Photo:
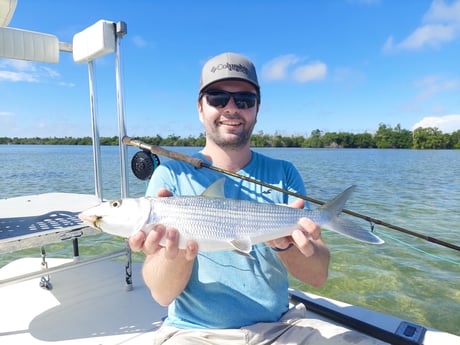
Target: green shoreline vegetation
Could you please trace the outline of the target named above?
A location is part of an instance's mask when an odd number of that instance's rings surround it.
[[[292,147],[315,148],[372,148],[421,149],[460,149],[460,129],[450,134],[445,134],[437,128],[418,128],[413,131],[402,129],[399,124],[393,128],[384,124],[380,124],[378,129],[374,134],[366,133],[356,134],[348,132],[323,132],[318,129],[311,132],[310,136],[295,135],[285,136],[278,134],[266,134],[262,131],[253,134],[251,141],[252,147]],[[71,137],[57,138],[16,138],[0,137],[0,144],[57,145],[91,145],[92,141],[90,137],[75,138]],[[202,147],[205,143],[205,135],[201,134],[197,137],[191,137],[183,138],[174,134],[164,138],[159,135],[152,137],[136,137],[132,138],[149,144],[161,146],[193,146]],[[118,145],[118,136],[100,138],[101,145]]]

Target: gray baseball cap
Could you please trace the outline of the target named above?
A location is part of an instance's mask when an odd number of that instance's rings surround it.
[[[258,82],[256,70],[254,64],[249,59],[242,55],[230,52],[226,52],[216,56],[207,61],[203,67],[200,80],[199,91],[200,92],[213,83],[224,80],[239,80],[246,81],[254,85],[259,95],[260,93],[260,88]]]

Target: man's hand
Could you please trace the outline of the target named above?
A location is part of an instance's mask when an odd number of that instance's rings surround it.
[[[292,235],[280,238],[267,242],[269,246],[278,248],[283,249],[287,248],[291,243],[295,244],[305,257],[309,257],[313,255],[315,248],[311,240],[318,240],[321,236],[321,230],[319,226],[314,222],[310,219],[304,217],[299,220],[298,224],[298,228],[293,230]],[[301,209],[304,208],[305,204],[304,200],[298,199],[288,206]]]
[[[193,260],[196,256],[198,252],[198,244],[194,241],[188,241],[186,247],[183,251],[179,249],[179,232],[174,228],[166,228],[161,224],[149,224],[129,238],[129,245],[133,251],[142,251],[147,255],[153,255],[163,248],[164,250],[164,258],[171,260],[182,254],[187,261]],[[166,197],[173,196],[171,192],[165,189],[161,189],[158,193],[158,197]],[[165,236],[165,241],[164,246],[159,243]]]

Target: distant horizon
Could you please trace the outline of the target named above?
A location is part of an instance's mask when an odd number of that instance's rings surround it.
[[[284,137],[292,137],[303,136],[301,137],[309,138],[314,131],[319,131],[323,135],[329,133],[340,133],[338,134],[348,133],[356,135],[363,134],[369,134],[374,135],[378,132],[378,128],[372,131],[359,132],[343,131],[333,131],[329,132],[318,129],[314,129],[309,134],[301,133],[283,134],[276,131],[272,133],[269,133],[262,130],[257,130],[256,127],[252,135],[264,135],[273,136],[280,135]],[[1,139],[15,139],[13,138],[22,139],[62,139],[69,138],[74,139],[91,138],[93,135],[74,136],[70,136],[47,136],[39,137],[41,136],[20,137],[16,136],[14,137],[4,136],[0,136]],[[177,137],[185,139],[190,138],[197,138],[205,134],[204,130],[203,132],[199,133],[196,135],[189,135],[183,136],[172,133],[165,136],[158,133],[139,136],[131,136],[134,137],[147,137],[154,138],[158,136],[164,139],[171,137]],[[460,128],[456,130],[449,132],[445,132],[441,129],[437,127],[423,127],[421,126],[411,130],[406,128],[399,127],[402,130],[407,130],[413,132],[418,128],[439,130],[443,134],[448,134],[450,135],[456,132],[460,131]],[[111,138],[118,137],[118,133],[111,135],[99,135],[100,138]],[[395,128],[401,124],[397,124],[394,126],[387,124],[380,123],[379,126],[383,125],[391,129],[397,129]]]

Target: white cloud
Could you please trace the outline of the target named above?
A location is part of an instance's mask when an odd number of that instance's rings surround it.
[[[0,68],[5,69],[11,69],[21,71],[36,71],[36,67],[35,66],[32,62],[28,61],[19,60],[7,59],[3,59],[1,60],[0,61]]]
[[[264,65],[262,66],[261,73],[263,79],[269,81],[293,80],[300,83],[303,83],[311,81],[324,79],[327,73],[327,66],[322,62],[318,61],[305,64],[299,64],[302,59],[293,54],[288,54],[273,59]]]
[[[134,35],[136,36],[132,37],[132,40],[135,46],[139,47],[143,47],[147,46],[147,42],[140,36],[138,35]]]
[[[56,79],[60,77],[60,74],[55,70],[51,68],[43,66],[42,68],[41,68],[46,75],[53,79]]]
[[[292,65],[296,64],[299,60],[299,58],[292,54],[284,55],[271,60],[263,66],[261,71],[262,77],[266,80],[283,80],[287,78],[288,72],[288,68]]]
[[[21,82],[38,82],[38,77],[36,71],[35,65],[29,61],[13,60],[4,59],[0,61],[0,81]]]
[[[430,9],[428,11],[425,15],[423,19],[424,22],[444,22],[459,23],[460,19],[460,1],[456,0],[457,1],[452,2],[450,6],[445,4],[444,0],[434,0],[431,5]]]
[[[389,36],[383,46],[382,51],[385,52],[390,52],[394,50],[394,40],[393,36]]]
[[[428,25],[425,25],[416,29],[414,32],[401,42],[398,44],[397,48],[404,50],[414,50],[422,48],[426,46],[430,46],[436,48],[440,46],[444,43],[452,41],[456,35],[456,29],[452,26],[441,24],[432,24]]]
[[[17,60],[9,60],[5,59],[0,61],[0,81],[13,82],[20,82],[37,83],[51,79],[58,79],[62,76],[54,69],[47,66],[42,66],[33,62]]]
[[[419,80],[414,83],[415,87],[421,90],[414,101],[418,102],[422,102],[427,100],[438,94],[442,93],[456,90],[460,88],[460,81],[455,79],[446,79],[440,76],[436,75],[432,75]]]
[[[67,87],[71,87],[71,88],[76,86],[76,84],[72,82],[59,82],[58,85],[60,86]]]
[[[420,121],[413,125],[412,130],[414,130],[419,127],[426,128],[430,127],[434,128],[438,128],[440,130],[444,133],[451,133],[455,131],[460,130],[460,114],[449,115],[436,117],[425,117]]]
[[[38,82],[36,75],[29,73],[25,72],[5,71],[1,71],[0,69],[0,83],[1,81],[20,82]]]
[[[327,73],[327,67],[324,63],[320,62],[314,62],[308,65],[304,65],[296,68],[293,75],[295,80],[302,83],[311,81],[324,79]]]
[[[415,50],[427,47],[437,48],[444,44],[452,41],[460,36],[460,0],[457,0],[450,4],[446,4],[443,0],[434,0],[429,9],[422,19],[422,24],[404,39],[397,43],[392,35],[388,37],[382,49],[385,52],[393,52],[401,50]]]
[[[417,94],[410,100],[401,106],[406,110],[420,112],[420,106],[431,100],[437,100],[438,96],[445,97],[455,97],[460,87],[460,79],[447,78],[441,75],[429,75],[413,82],[413,86],[417,89]],[[447,108],[442,107],[440,101],[436,101],[438,109],[431,108],[431,111],[435,111],[437,113],[444,113]]]

